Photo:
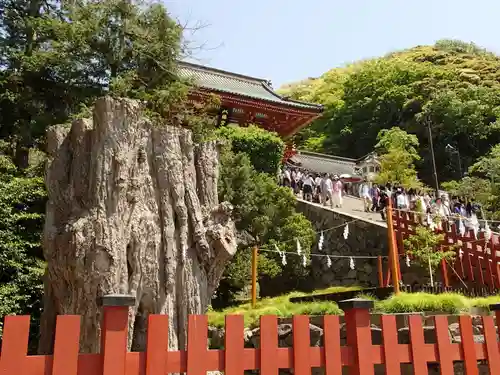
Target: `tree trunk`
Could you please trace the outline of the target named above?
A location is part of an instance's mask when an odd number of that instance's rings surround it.
[[[148,313],[167,314],[170,319],[169,342],[172,349],[185,347],[187,315],[204,313],[217,286],[225,266],[236,250],[236,232],[230,214],[230,204],[218,204],[217,191],[219,147],[215,141],[194,145],[190,130],[172,126],[155,127],[142,115],[140,105],[133,100],[104,98],[95,103],[94,120],[76,120],[71,127],[57,126],[48,130],[48,151],[50,159],[45,179],[49,196],[44,234],[44,254],[48,263],[45,282],[44,310],[41,325],[40,354],[52,351],[56,314],[82,314],[81,351],[96,352],[99,348],[101,311],[97,304],[98,297],[111,293],[131,294],[136,297],[136,305],[130,309],[129,332],[129,348],[144,349]]]

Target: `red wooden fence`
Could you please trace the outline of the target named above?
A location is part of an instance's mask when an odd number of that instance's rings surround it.
[[[498,233],[493,233],[489,241],[485,239],[484,232],[479,232],[478,237],[475,236],[473,230],[469,230],[462,236],[454,223],[447,222],[443,219],[442,226],[442,232],[445,236],[442,246],[443,249],[452,245],[457,253],[455,263],[450,265],[445,262],[442,263],[441,270],[442,279],[446,287],[450,285],[450,279],[455,278],[457,281],[461,279],[468,284],[491,289],[500,289],[500,245]],[[403,241],[410,235],[415,233],[415,229],[419,224],[419,217],[413,213],[409,213],[395,210],[393,214],[393,220],[399,252],[404,254],[404,246]]]
[[[409,318],[409,330],[410,344],[399,344],[395,316],[388,315],[382,316],[382,335],[383,345],[372,345],[369,309],[374,302],[363,300],[347,300],[339,303],[345,314],[347,345],[341,345],[340,334],[341,325],[338,316],[324,316],[323,347],[310,347],[309,316],[294,316],[293,321],[293,348],[278,347],[277,316],[262,316],[260,322],[260,349],[244,348],[244,323],[242,315],[230,315],[226,317],[224,350],[209,350],[207,346],[207,317],[202,315],[190,316],[188,326],[188,343],[186,351],[168,351],[168,317],[163,315],[150,315],[146,352],[127,352],[127,333],[128,307],[104,307],[104,315],[101,354],[79,354],[80,316],[58,316],[53,355],[27,355],[29,316],[9,316],[5,318],[4,332],[0,362],[0,374],[43,375],[160,375],[168,373],[186,372],[190,375],[201,375],[209,371],[224,371],[226,375],[243,375],[244,370],[260,369],[261,375],[278,375],[278,369],[294,369],[295,375],[310,375],[311,367],[323,367],[327,375],[341,375],[342,366],[348,366],[350,375],[374,375],[374,363],[383,365],[387,375],[400,375],[400,363],[413,364],[415,375],[427,375],[427,362],[439,362],[442,375],[453,375],[453,361],[462,361],[468,375],[478,375],[478,360],[486,361],[491,374],[498,374],[500,367],[500,351],[493,316],[483,316],[484,343],[474,342],[472,321],[468,315],[459,317],[461,343],[452,343],[449,336],[447,316],[435,316],[436,343],[425,343],[421,317],[416,315]],[[496,311],[496,318],[500,323],[500,312]]]

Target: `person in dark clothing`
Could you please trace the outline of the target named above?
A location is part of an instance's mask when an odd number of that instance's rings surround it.
[[[373,212],[379,211],[379,205],[380,193],[382,189],[382,188],[376,185],[374,185],[371,190],[372,204],[372,206],[370,210]]]
[[[466,205],[466,208],[465,208],[467,216],[470,217],[471,217],[474,212],[473,211],[473,207],[470,201],[468,201]]]
[[[386,212],[387,201],[388,197],[386,191],[383,189],[381,189],[380,193],[379,204],[378,206],[380,214],[381,214],[382,220],[386,220]]]

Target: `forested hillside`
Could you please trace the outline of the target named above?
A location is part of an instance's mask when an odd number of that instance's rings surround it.
[[[383,57],[356,62],[345,67],[332,69],[320,77],[284,86],[281,90],[283,94],[296,99],[321,103],[326,106],[325,116],[296,136],[296,142],[300,147],[347,157],[360,157],[373,150],[378,132],[382,129],[397,126],[418,136],[420,143],[419,175],[426,183],[431,184],[432,166],[428,144],[428,125],[431,127],[439,174],[441,181],[459,178],[458,154],[449,152],[448,143],[460,152],[462,172],[466,170],[480,157],[488,153],[492,146],[500,142],[500,57],[473,44],[450,40],[442,40],[431,46],[421,46],[389,54]]]

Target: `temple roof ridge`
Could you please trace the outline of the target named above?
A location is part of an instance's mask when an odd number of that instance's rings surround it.
[[[314,152],[309,151],[305,150],[300,150],[299,148],[298,152],[302,155],[326,159],[338,161],[341,161],[355,164],[359,159],[339,156]]]
[[[232,72],[180,60],[179,64],[180,76],[189,79],[193,79],[195,84],[201,88],[204,89],[237,95],[253,99],[265,101],[315,112],[316,113],[321,113],[324,107],[319,104],[303,102],[282,96],[275,92],[269,80],[254,77]]]
[[[225,70],[195,63],[183,61],[178,62],[180,68],[186,68],[200,71],[207,72],[224,76],[231,76],[232,78],[256,84],[266,84],[271,81],[264,79],[251,76],[232,72]]]

